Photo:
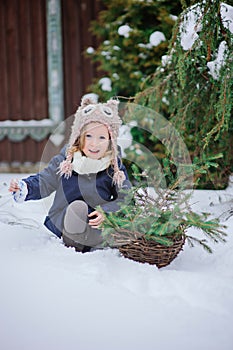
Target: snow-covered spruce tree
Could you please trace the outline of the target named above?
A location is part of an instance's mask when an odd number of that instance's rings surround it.
[[[205,0],[197,3],[186,9],[179,17],[173,32],[168,53],[162,57],[161,65],[151,77],[146,81],[146,88],[136,98],[136,102],[147,106],[161,113],[171,120],[182,135],[185,141],[194,162],[205,163],[209,159],[214,158],[219,168],[210,167],[206,174],[201,176],[201,187],[220,188],[226,186],[229,174],[233,169],[233,44],[233,7],[229,5],[228,0],[224,3],[218,0]],[[223,155],[219,158],[215,156],[219,154]]]
[[[172,29],[176,20],[177,16],[182,10],[180,3],[176,1],[160,0],[102,0],[106,10],[101,11],[97,20],[92,23],[92,31],[97,37],[100,44],[96,49],[91,47],[87,48],[87,53],[93,62],[97,62],[102,74],[101,78],[96,79],[90,89],[93,92],[97,93],[102,100],[114,95],[133,96],[140,90],[141,84],[147,76],[153,73],[160,63],[161,56],[167,52],[168,44],[172,34]]]

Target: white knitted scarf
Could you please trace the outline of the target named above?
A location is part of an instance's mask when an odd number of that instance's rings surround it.
[[[93,173],[97,173],[108,168],[111,162],[111,158],[110,156],[106,156],[100,159],[92,159],[82,155],[80,151],[74,152],[72,166],[74,171],[79,174],[81,175]]]

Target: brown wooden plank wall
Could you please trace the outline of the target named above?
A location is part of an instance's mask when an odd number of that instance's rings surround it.
[[[39,120],[48,117],[47,84],[47,70],[46,47],[46,0],[0,0],[0,102],[0,120],[27,120],[34,119]],[[22,142],[10,142],[7,138],[0,143],[0,162],[11,162],[15,161],[22,162],[28,161],[35,162],[39,160],[44,145],[28,138],[24,141]]]
[[[87,92],[87,87],[91,84],[92,78],[98,75],[96,67],[84,54],[85,50],[90,46],[96,46],[96,41],[89,30],[91,21],[97,18],[98,13],[103,6],[103,3],[99,0],[62,0],[63,39],[64,76],[64,92],[65,116],[67,117],[75,111],[80,102],[82,95]]]
[[[0,116],[1,120],[9,119],[14,120],[21,118],[25,120],[32,119],[41,119],[47,117],[47,72],[46,51],[45,0],[0,0],[0,29],[1,47],[0,56],[1,68],[0,72],[1,76],[0,92],[4,99],[0,106]]]
[[[0,120],[19,120],[42,119],[48,117],[47,59],[46,36],[46,0],[0,0]],[[97,75],[96,68],[84,54],[84,50],[89,46],[95,46],[95,41],[89,30],[90,22],[97,17],[98,12],[103,5],[101,0],[61,0],[62,18],[64,84],[64,113],[66,118],[72,114],[80,103],[81,96],[85,93],[93,77]],[[7,138],[0,142],[0,162],[36,162],[40,160],[46,140],[37,142],[28,137],[24,142],[11,142]]]

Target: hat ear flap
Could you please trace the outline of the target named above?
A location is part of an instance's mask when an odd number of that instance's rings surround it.
[[[107,101],[105,105],[106,105],[112,109],[113,111],[117,113],[118,111],[119,100],[113,99],[111,99]]]
[[[111,99],[109,100],[105,103],[105,106],[108,106],[113,112],[115,118],[119,118],[118,111],[119,100]]]

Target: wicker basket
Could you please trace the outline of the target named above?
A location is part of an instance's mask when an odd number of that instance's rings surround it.
[[[181,235],[173,239],[173,244],[168,247],[155,242],[154,240],[148,240],[143,237],[141,237],[125,245],[118,247],[121,254],[125,257],[132,260],[143,263],[147,263],[155,265],[159,268],[165,267],[171,263],[177,256],[182,249],[185,242],[185,235]]]

